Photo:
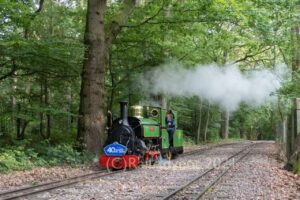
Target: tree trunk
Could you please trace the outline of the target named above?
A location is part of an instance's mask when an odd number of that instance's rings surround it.
[[[40,114],[40,135],[41,135],[43,139],[49,139],[51,134],[51,116],[49,113],[45,114],[44,111],[41,111]],[[46,77],[44,77],[41,82],[40,95],[40,104],[42,108],[43,109],[44,109],[49,106],[49,97],[48,82]],[[45,124],[46,121],[46,126]],[[46,134],[45,132],[46,129]]]
[[[68,113],[67,120],[67,128],[69,131],[72,127],[73,116],[69,113],[72,113],[72,89],[70,84],[69,83],[66,89],[66,98],[67,104],[66,109],[69,114]]]
[[[293,28],[294,36],[293,38],[294,42],[294,51],[292,66],[292,71],[297,71],[299,69],[300,65],[300,43],[299,45],[300,39],[300,26],[296,26]],[[299,11],[300,9],[300,4],[299,6]]]
[[[77,141],[81,144],[85,144],[88,151],[92,153],[98,153],[104,143],[106,138],[105,129],[105,89],[104,85],[105,67],[107,53],[116,37],[123,27],[121,25],[125,23],[132,12],[135,5],[135,0],[124,0],[119,13],[114,17],[112,21],[107,27],[107,32],[105,32],[104,19],[107,0],[88,0],[85,32],[84,39],[85,49],[83,67],[81,76],[82,82],[81,81],[80,103],[78,125]]]
[[[104,143],[105,137],[104,131],[105,127],[105,120],[104,113],[105,105],[104,74],[106,54],[106,50],[104,26],[104,16],[106,8],[106,0],[89,0],[88,4],[86,22],[86,27],[84,40],[85,48],[85,56],[81,77],[82,79],[80,97],[80,103],[77,140],[80,142],[86,144],[87,151],[94,153],[98,152]]]
[[[26,122],[25,120],[18,117],[17,117],[16,121],[17,137],[18,140],[23,140],[25,137],[24,132],[25,134],[25,129],[23,132],[23,127]],[[18,113],[21,112],[21,106],[18,102],[17,107],[17,111]]]
[[[287,157],[289,161],[289,162],[293,164],[298,158],[298,153],[300,154],[296,149],[300,147],[296,146],[300,144],[296,142],[299,140],[300,141],[300,99],[296,98],[295,100],[294,98],[294,107],[292,111],[292,122],[291,120],[292,127],[292,131],[288,133],[287,142]],[[293,72],[297,72],[299,70],[300,66],[300,30],[299,21],[297,21],[295,25],[292,29],[293,33],[292,38],[293,45],[292,70]],[[295,7],[295,9],[296,13],[300,13],[300,4],[298,3]],[[293,75],[292,80],[297,79],[296,73],[293,73]]]
[[[111,88],[109,102],[108,107],[108,111],[112,111],[113,104],[114,100],[115,90],[116,85],[115,84],[115,80],[113,70],[112,61],[113,57],[112,57],[113,55],[111,51],[109,55],[108,68],[109,72],[111,81]]]
[[[13,72],[12,85],[12,92],[11,101],[12,117],[11,119],[13,130],[14,133],[16,130],[17,139],[19,136],[18,137],[19,133],[18,127],[19,128],[20,119],[18,118],[17,117],[17,108],[18,108],[16,96],[17,86],[18,79],[15,77],[13,76],[17,75],[16,72]],[[15,63],[13,60],[13,65],[15,65]]]
[[[41,137],[45,139],[44,128],[44,113],[42,110],[40,113],[40,135],[43,136]],[[44,88],[43,84],[41,81],[40,90],[40,104],[42,108],[44,105],[44,92],[43,88]]]
[[[199,144],[201,131],[202,117],[202,107],[203,105],[201,100],[200,99],[199,110],[199,119],[197,133],[196,144]]]
[[[247,139],[246,135],[245,130],[242,126],[239,130],[240,130],[240,138],[243,139]]]
[[[220,133],[220,137],[223,139],[227,139],[228,137],[229,121],[229,112],[226,110],[221,113],[221,122]],[[228,53],[229,52],[225,51],[223,53],[223,59],[222,61],[223,65],[226,65],[228,57]]]
[[[223,111],[221,114],[221,124],[220,133],[221,133],[220,135],[222,139],[228,139],[229,122],[229,112],[227,111]]]
[[[207,140],[207,136],[208,128],[210,117],[210,104],[209,102],[207,114],[207,118],[205,127],[204,138],[204,142],[208,141]]]
[[[131,73],[130,69],[126,69],[126,70],[125,74],[126,72],[127,82],[126,80],[127,88],[126,86],[127,90],[128,98],[129,105],[128,105],[129,107],[133,105],[132,91],[132,87],[131,83],[132,85],[131,81],[132,83]]]
[[[17,117],[16,121],[17,131],[17,139],[20,140],[22,139],[21,132],[21,118]],[[21,105],[19,104],[17,104],[17,109],[19,113],[21,109]]]
[[[44,90],[45,102],[45,106],[49,107],[49,104],[50,92],[48,88],[48,82],[46,78],[45,80]],[[46,116],[47,124],[46,134],[46,138],[49,139],[51,134],[51,116],[49,112],[48,112]]]

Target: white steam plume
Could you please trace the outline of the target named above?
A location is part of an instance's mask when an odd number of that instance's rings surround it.
[[[249,105],[256,106],[261,105],[272,98],[270,95],[280,88],[283,76],[285,74],[283,70],[284,66],[283,65],[279,66],[280,72],[279,74],[279,70],[256,70],[243,74],[237,67],[232,65],[223,67],[215,65],[198,65],[192,68],[187,69],[176,63],[169,64],[166,64],[147,73],[142,84],[146,91],[155,94],[161,93],[176,96],[197,96],[219,105],[224,109],[231,111],[236,110],[239,106],[239,104],[243,102]]]

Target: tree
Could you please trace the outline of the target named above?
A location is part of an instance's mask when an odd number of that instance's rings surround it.
[[[88,0],[88,3],[86,19],[86,24],[84,40],[85,48],[83,68],[81,77],[82,79],[80,95],[80,102],[77,140],[82,143],[86,144],[87,151],[95,153],[99,151],[101,146],[104,144],[105,136],[104,132],[105,128],[105,87],[104,83],[105,77],[105,67],[107,55],[112,43],[121,29],[121,25],[128,20],[128,18],[132,12],[135,5],[135,0],[125,0],[121,7],[122,7],[119,12],[109,24],[105,30],[105,14],[107,7],[107,0]]]

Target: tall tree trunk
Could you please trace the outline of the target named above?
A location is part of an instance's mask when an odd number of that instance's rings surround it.
[[[293,49],[294,47],[294,52],[292,53],[294,53],[293,57],[292,68],[293,71],[297,71],[300,67],[300,43],[299,45],[300,41],[300,26],[295,26],[293,29],[294,36],[293,37],[294,45]],[[300,4],[299,6],[299,11],[300,9]]]
[[[48,81],[46,77],[45,81],[44,90],[45,101],[44,103],[46,107],[49,107],[50,89],[49,91],[48,85]],[[46,115],[47,124],[46,133],[46,137],[47,139],[50,138],[51,132],[51,116],[49,112]]]
[[[16,72],[13,72],[12,75],[13,75],[12,82],[12,92],[11,101],[12,117],[11,119],[13,130],[14,133],[16,130],[17,139],[19,136],[19,128],[20,120],[21,119],[17,118],[17,108],[18,110],[17,100],[15,94],[16,96],[17,87],[18,78],[14,76],[17,75]],[[15,67],[15,62],[13,59],[12,63]]]
[[[229,121],[229,112],[226,110],[221,113],[221,122],[220,133],[220,137],[223,139],[227,139],[228,137]],[[224,66],[227,62],[228,56],[228,52],[226,51],[224,51],[223,54],[223,59],[222,61]]]
[[[130,69],[126,69],[126,70],[125,74],[126,72],[127,82],[126,80],[127,84],[126,82],[127,86],[127,90],[128,98],[129,105],[128,105],[129,107],[133,105],[132,92],[132,87],[131,83],[132,85],[131,81],[132,81]]]
[[[23,125],[22,126],[21,135],[23,140],[25,137],[25,131],[30,121],[24,121]]]
[[[72,89],[70,84],[68,84],[66,88],[66,100],[67,102],[66,109],[68,113],[72,113]],[[72,126],[73,116],[70,114],[68,114],[67,119],[67,126],[68,130],[70,130]]]
[[[40,135],[43,136],[41,137],[45,139],[44,128],[44,113],[42,110],[40,113]],[[40,87],[40,103],[41,107],[44,107],[44,89],[43,89],[44,87],[43,82],[41,82]]]
[[[226,139],[228,138],[229,124],[229,111],[223,111],[221,114],[221,122],[220,135],[222,139]]]
[[[80,97],[80,104],[77,140],[86,144],[86,147],[89,152],[98,152],[104,143],[104,136],[105,120],[104,113],[105,105],[104,75],[106,54],[106,50],[104,26],[104,18],[106,7],[106,0],[89,0],[88,3],[85,35],[84,39],[85,49],[85,56],[81,77],[82,79]]]
[[[112,52],[109,53],[108,68],[109,72],[111,81],[111,88],[109,102],[108,107],[108,111],[112,111],[113,104],[114,100],[115,90],[116,85],[115,84],[115,80],[113,70],[112,61],[113,57],[111,56],[113,56]]]
[[[247,139],[245,131],[246,130],[242,127],[239,128],[240,134],[240,138],[243,139]]]
[[[135,5],[135,0],[124,0],[121,10],[114,18],[107,28],[105,33],[104,20],[107,0],[88,0],[85,33],[84,38],[85,50],[82,74],[81,75],[82,83],[81,81],[80,102],[78,125],[77,141],[82,144],[86,144],[86,149],[90,152],[95,153],[99,152],[104,143],[106,138],[105,129],[105,89],[104,85],[105,67],[107,53],[116,37],[122,28],[121,25],[125,23],[132,12]]]
[[[16,119],[16,127],[17,135],[17,139],[20,140],[24,139],[24,138],[21,133],[22,119],[18,117]],[[17,112],[19,113],[21,110],[21,106],[19,103],[15,106],[17,106]]]
[[[202,117],[202,108],[203,104],[201,100],[200,99],[199,110],[199,117],[198,126],[197,133],[196,144],[199,144],[201,131]]]
[[[210,117],[210,103],[209,103],[207,112],[207,116],[205,128],[204,135],[204,142],[208,141],[207,140],[207,136],[208,128]]]
[[[162,94],[161,95],[161,107],[164,109],[168,109],[168,99],[166,95]],[[163,16],[164,20],[166,20],[171,17],[171,7],[169,3],[166,8],[164,12],[163,11]],[[163,31],[162,38],[163,36],[162,40],[163,42],[167,42],[170,38],[169,33],[168,35],[168,31],[165,25],[164,27],[163,25],[162,29]],[[165,54],[166,57],[169,57],[168,52],[163,48],[163,44],[162,46],[162,54]],[[147,47],[147,57],[145,58],[149,59],[149,51]]]
[[[288,136],[287,149],[290,151],[287,151],[287,156],[289,160],[290,163],[295,163],[299,158],[300,160],[300,147],[299,149],[300,141],[300,98],[295,98],[294,101],[294,107],[292,111],[292,130],[289,134]],[[300,22],[298,19],[292,29],[293,33],[292,37],[293,45],[293,51],[292,70],[293,72],[297,72],[300,68]],[[295,6],[295,10],[298,15],[300,12],[300,3],[299,3]],[[294,76],[291,78],[296,79],[296,74],[298,73],[293,73]]]
[[[51,134],[51,117],[49,113],[48,113],[45,115],[44,111],[41,111],[40,114],[40,134],[43,138],[44,139],[49,139]],[[44,77],[41,82],[40,95],[40,104],[42,108],[43,109],[44,109],[49,106],[49,97],[48,84],[47,77]],[[46,126],[45,124],[46,121]],[[45,132],[46,129],[46,134]]]

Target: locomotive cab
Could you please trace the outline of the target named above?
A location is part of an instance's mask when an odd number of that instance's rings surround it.
[[[159,107],[145,106],[141,106],[137,105],[139,106],[131,106],[129,112],[131,116],[134,116],[142,121],[143,121],[144,125],[147,125],[148,123],[152,123],[154,122],[158,124],[159,128],[159,133],[158,140],[154,140],[159,146],[159,148],[164,157],[171,159],[172,155],[181,154],[183,153],[183,131],[179,129],[178,128],[178,123],[177,112],[173,110],[175,117],[176,130],[173,136],[173,143],[172,150],[170,150],[169,136],[166,127],[165,118],[167,110]],[[153,135],[151,132],[147,131],[147,127],[144,127],[144,131],[146,128],[146,132],[143,136],[146,138],[150,137],[150,139]]]

